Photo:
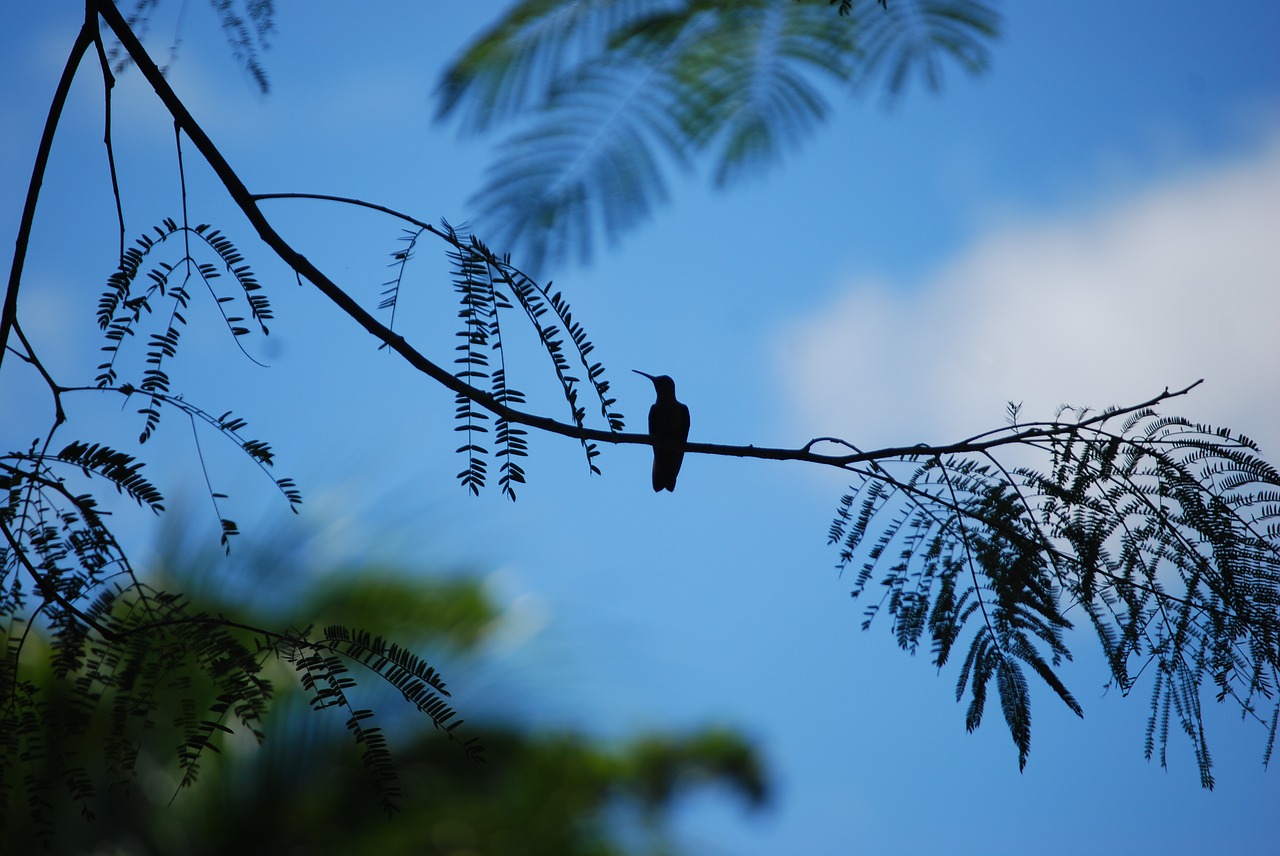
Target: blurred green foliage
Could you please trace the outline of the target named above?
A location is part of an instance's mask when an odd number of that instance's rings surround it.
[[[759,757],[741,735],[719,728],[609,742],[573,731],[532,731],[514,709],[467,725],[486,744],[485,763],[476,763],[378,681],[355,672],[362,693],[376,695],[398,773],[400,812],[388,817],[371,787],[361,754],[336,711],[313,711],[289,664],[269,658],[263,672],[276,689],[260,743],[229,715],[221,724],[231,728],[208,746],[197,781],[184,788],[174,753],[183,733],[164,719],[182,705],[209,708],[213,689],[184,682],[162,686],[154,724],[140,744],[132,776],[119,777],[105,758],[76,774],[62,759],[89,756],[114,727],[102,703],[83,729],[42,757],[19,757],[14,741],[0,741],[5,766],[20,773],[21,785],[50,784],[41,819],[31,817],[27,799],[10,799],[3,821],[3,853],[39,852],[46,843],[57,853],[165,854],[545,854],[599,856],[640,852],[679,853],[665,828],[667,811],[684,791],[718,785],[760,808],[769,791]],[[402,640],[435,661],[437,655],[452,661],[449,672],[485,670],[485,643],[507,620],[482,579],[474,575],[439,576],[378,563],[335,570],[316,567],[315,541],[240,546],[228,560],[217,550],[203,551],[170,528],[157,555],[155,585],[192,592],[192,609],[211,614],[230,612],[269,626],[343,623]],[[75,676],[55,678],[42,630],[31,630],[22,653],[34,665],[24,676],[38,686],[47,719],[61,733],[60,714],[71,715]],[[53,836],[41,834],[51,817]]]

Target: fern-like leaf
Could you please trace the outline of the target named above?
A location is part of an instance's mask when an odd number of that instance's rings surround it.
[[[1022,767],[1031,743],[1030,693],[1024,667],[1028,667],[1078,716],[1084,712],[1059,671],[1072,657],[1065,641],[1067,607],[1087,615],[1110,666],[1113,680],[1127,694],[1144,670],[1152,675],[1151,713],[1145,737],[1145,754],[1166,764],[1169,735],[1180,731],[1189,739],[1203,786],[1213,787],[1212,758],[1203,720],[1202,695],[1211,687],[1218,702],[1230,700],[1266,728],[1268,758],[1280,716],[1280,546],[1280,473],[1261,458],[1248,437],[1157,412],[1149,406],[1097,413],[1063,408],[1049,423],[1024,423],[1015,407],[1008,428],[985,435],[970,456],[882,462],[860,473],[863,482],[840,500],[828,537],[840,547],[839,568],[863,560],[853,593],[861,596],[877,573],[884,597],[867,610],[867,623],[883,605],[900,646],[912,652],[926,630],[932,639],[935,665],[944,666],[964,633],[972,634],[957,680],[957,701],[969,696],[966,724],[971,730],[980,724],[989,682],[993,676]],[[1043,467],[1004,468],[992,452],[1008,438],[1029,436],[1046,457]]]
[[[974,0],[902,0],[889,6],[876,2],[843,3],[838,17],[820,4],[790,0],[750,0],[729,4],[713,2],[524,0],[470,46],[445,73],[438,91],[438,118],[458,116],[464,131],[476,132],[507,124],[515,129],[499,147],[485,187],[476,195],[480,225],[492,239],[516,251],[532,271],[566,256],[588,257],[601,236],[609,240],[642,222],[665,197],[665,172],[705,154],[712,160],[712,182],[721,187],[773,162],[824,119],[827,109],[815,83],[820,80],[849,84],[881,77],[889,92],[897,92],[915,69],[935,88],[941,76],[941,58],[951,58],[972,73],[983,69],[1000,20],[989,7]]]

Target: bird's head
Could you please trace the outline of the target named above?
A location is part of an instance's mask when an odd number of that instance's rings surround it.
[[[664,375],[654,376],[639,370],[633,370],[634,372],[650,379],[654,385],[659,397],[668,396],[674,397],[675,384],[673,379],[669,376]]]

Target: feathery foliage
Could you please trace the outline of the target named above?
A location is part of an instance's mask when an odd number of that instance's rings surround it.
[[[325,628],[322,641],[303,638],[289,640],[284,656],[298,672],[303,690],[311,695],[310,704],[316,710],[338,708],[347,714],[346,726],[363,752],[362,759],[383,808],[388,814],[393,813],[402,794],[395,765],[382,727],[372,724],[375,715],[372,709],[354,707],[349,692],[358,682],[348,674],[347,662],[361,665],[384,679],[401,692],[405,699],[428,717],[434,726],[449,735],[462,723],[443,699],[449,695],[436,671],[406,649],[363,631],[333,625]],[[462,743],[467,756],[479,761],[483,749],[473,737]]]
[[[196,591],[185,612],[213,615],[247,607],[257,623],[279,626],[308,615],[327,629],[300,645],[282,641],[278,648],[293,660],[266,655],[257,678],[271,682],[270,706],[255,727],[270,736],[260,745],[218,698],[211,681],[163,682],[156,687],[154,736],[139,744],[130,791],[109,787],[103,757],[84,756],[85,791],[77,804],[54,773],[51,756],[32,761],[51,783],[53,833],[45,839],[54,852],[79,852],[91,847],[153,853],[180,851],[196,854],[305,848],[321,853],[361,852],[373,845],[398,850],[439,847],[446,830],[450,844],[483,853],[507,852],[513,834],[532,853],[599,854],[603,843],[626,839],[617,829],[619,813],[643,812],[646,830],[660,837],[662,815],[680,794],[713,785],[727,787],[753,809],[768,801],[767,780],[760,759],[743,738],[724,729],[650,735],[606,744],[582,734],[530,731],[519,717],[491,711],[486,725],[486,764],[477,764],[422,718],[385,717],[390,699],[342,688],[364,734],[374,730],[368,745],[394,749],[395,764],[371,791],[367,746],[349,738],[352,714],[327,693],[324,711],[311,711],[315,691],[289,676],[307,660],[320,690],[331,680],[359,677],[378,642],[350,628],[351,621],[368,620],[381,631],[483,662],[485,644],[508,621],[476,577],[439,579],[416,568],[396,571],[377,565],[352,567],[349,574],[315,563],[333,561],[320,532],[300,540],[298,531],[241,545],[231,560],[194,546],[196,530],[163,524],[158,567],[163,588]],[[184,773],[170,747],[190,739],[198,745],[208,732],[215,736],[202,749],[197,780],[171,802],[172,792],[152,791],[147,784],[165,776],[175,785]],[[0,818],[8,848],[36,852],[40,839],[21,798]],[[75,716],[72,697],[45,692],[56,680],[49,674],[30,674],[32,693],[47,700],[46,716]],[[382,654],[439,683],[439,676],[382,642]],[[167,712],[188,708],[193,735],[167,724]],[[86,724],[89,735],[111,728],[103,709]],[[382,800],[397,789],[398,816],[388,818]],[[245,581],[252,591],[273,590],[273,598],[246,597]],[[75,757],[92,741],[71,741]],[[94,814],[92,820],[75,816],[83,808]]]
[[[575,373],[574,361],[581,367],[609,430],[622,431],[623,415],[612,409],[617,399],[608,396],[609,382],[603,378],[604,367],[589,357],[594,348],[560,292],[550,292],[512,266],[508,257],[498,258],[474,235],[460,235],[446,222],[443,230],[451,248],[448,255],[453,267],[453,282],[462,306],[458,315],[464,327],[456,334],[464,342],[457,347],[458,377],[470,384],[487,380],[493,400],[506,406],[526,403],[523,394],[509,385],[499,312],[520,307],[537,334],[540,343],[550,358],[574,426],[585,429],[587,409],[579,404],[578,391],[582,380]],[[487,448],[476,442],[476,435],[488,432],[481,422],[488,420],[488,414],[479,411],[469,397],[457,394],[457,416],[461,424],[457,430],[466,432],[467,442],[456,451],[468,455],[468,467],[458,475],[464,486],[476,494],[485,484]],[[513,459],[527,455],[526,431],[498,415],[493,428],[501,460],[499,484],[503,494],[514,500],[514,484],[524,483],[524,471]],[[581,439],[591,473],[600,474],[594,460],[598,455],[597,444]],[[499,364],[491,367],[488,349],[494,352]],[[574,362],[564,355],[568,348],[572,350]]]
[[[52,402],[49,431],[25,448],[0,454],[0,618],[2,622],[0,811],[20,801],[46,837],[53,826],[52,802],[62,792],[90,812],[95,793],[136,780],[143,745],[166,741],[187,788],[234,731],[260,740],[275,686],[263,671],[272,659],[289,664],[314,709],[342,711],[383,810],[392,811],[403,795],[386,736],[372,708],[360,705],[355,675],[365,670],[394,689],[469,760],[480,753],[474,739],[463,739],[438,672],[403,646],[343,622],[322,631],[270,628],[200,608],[137,573],[99,506],[102,484],[157,514],[165,507],[138,454],[92,438],[56,444],[68,395],[140,397],[140,448],[161,428],[163,409],[186,416],[226,549],[237,531],[204,463],[199,430],[223,436],[266,473],[275,463],[271,446],[246,435],[244,418],[199,407],[174,390],[170,373],[201,283],[233,343],[267,333],[273,310],[243,255],[221,231],[188,222],[182,145],[193,144],[270,250],[388,349],[455,394],[464,488],[476,493],[487,483],[490,455],[499,458],[499,490],[514,499],[529,426],[575,438],[594,474],[599,442],[653,444],[648,435],[626,435],[592,344],[561,293],[539,283],[470,232],[432,226],[369,203],[318,197],[376,208],[413,223],[377,305],[392,321],[385,326],[279,235],[225,159],[169,86],[112,3],[94,0],[50,114],[23,218],[28,227],[66,91],[103,18],[175,120],[183,211],[123,246],[96,315],[108,354],[92,386],[67,386],[54,379],[19,323],[16,298],[29,231],[23,226],[0,326],[0,356],[21,359],[47,387]],[[1071,656],[1066,634],[1082,616],[1092,625],[1123,693],[1149,670],[1152,690],[1146,752],[1164,762],[1171,725],[1189,736],[1205,787],[1214,784],[1200,703],[1207,688],[1263,723],[1269,760],[1280,715],[1280,477],[1247,437],[1158,414],[1150,405],[1027,424],[1013,408],[1008,428],[954,444],[828,456],[812,451],[688,444],[686,451],[805,461],[849,469],[860,481],[842,501],[830,533],[861,597],[876,580],[884,590],[865,620],[887,611],[899,646],[914,652],[927,632],[936,666],[960,659],[957,689],[970,730],[980,726],[992,684],[1023,766],[1031,746],[1030,672],[1078,715],[1083,711],[1060,673]],[[587,241],[597,219],[609,230],[634,222],[655,195],[660,161],[710,151],[715,182],[732,182],[796,143],[826,113],[814,76],[852,85],[880,73],[895,93],[916,68],[935,85],[940,54],[978,71],[997,20],[983,4],[958,0],[841,3],[842,18],[824,4],[757,0],[736,4],[528,0],[463,55],[442,86],[442,113],[459,112],[468,128],[529,118],[534,124],[488,190],[487,207],[524,213],[525,232],[496,229],[506,246],[528,241],[532,259],[543,258],[548,242]],[[392,328],[406,270],[424,232],[444,239],[459,309],[454,371],[437,366]],[[510,383],[503,313],[521,312],[546,353],[570,414],[566,423],[521,411],[525,396]],[[1040,451],[1044,467],[1008,467],[996,455],[1007,444]],[[270,28],[272,4],[249,2],[260,40]],[[239,40],[249,32],[230,2],[216,1]],[[269,476],[292,508],[302,500],[293,480]],[[636,763],[669,770],[674,756],[655,751]],[[130,366],[126,353],[133,338],[143,341],[140,366]],[[597,406],[606,429],[590,428],[586,414]]]
[[[897,96],[915,72],[934,90],[941,85],[943,59],[952,59],[970,73],[986,68],[988,43],[998,34],[999,18],[987,5],[969,0],[913,0],[842,2],[837,16],[824,3],[772,0],[720,3],[707,0],[587,0],[524,0],[477,40],[447,69],[439,85],[437,118],[456,117],[462,132],[473,133],[515,127],[497,149],[485,186],[476,194],[477,223],[493,241],[519,254],[533,271],[567,257],[588,258],[600,237],[611,239],[642,222],[665,197],[666,168],[707,160],[714,186],[721,187],[757,173],[800,144],[828,114],[821,84],[853,89],[880,78],[888,95]]]
[[[269,46],[269,40],[275,28],[275,0],[209,0],[210,5],[217,15],[228,44],[234,56],[242,65],[262,94],[269,92],[269,81],[261,55]],[[127,23],[140,39],[146,37],[153,14],[160,0],[134,0],[132,9],[127,16]],[[107,54],[117,75],[130,64],[132,58],[117,42]],[[167,67],[176,59],[182,38],[179,31],[171,42]]]
[[[359,632],[333,627],[317,640],[306,631],[279,631],[192,609],[183,595],[157,589],[136,571],[99,505],[96,485],[102,482],[158,514],[165,504],[138,456],[97,441],[72,441],[59,448],[53,443],[68,418],[62,402],[71,395],[142,397],[140,447],[160,429],[162,409],[177,410],[190,422],[196,455],[218,518],[225,549],[239,528],[220,508],[227,496],[214,489],[201,446],[200,426],[230,441],[266,474],[276,461],[272,446],[245,433],[247,421],[227,410],[217,417],[174,390],[170,372],[201,283],[221,324],[247,358],[241,339],[266,334],[274,313],[257,277],[233,241],[207,224],[189,225],[180,129],[177,150],[183,207],[181,221],[169,217],[125,246],[96,308],[106,356],[92,385],[70,386],[55,380],[20,327],[12,299],[6,301],[3,330],[16,336],[17,346],[1,349],[33,367],[48,388],[52,402],[49,431],[26,449],[0,454],[0,599],[4,646],[0,670],[0,732],[6,735],[0,775],[0,814],[9,817],[14,801],[24,803],[39,837],[52,833],[55,798],[63,791],[91,814],[95,795],[135,781],[139,752],[155,741],[175,747],[179,790],[197,782],[202,763],[231,734],[241,729],[259,739],[274,687],[262,674],[264,661],[279,657],[297,665],[303,681],[322,702],[335,697],[349,712],[351,731],[364,748],[371,781],[388,811],[397,797],[388,749],[368,710],[353,707],[345,662],[358,664],[394,687],[474,759],[482,752],[477,743],[453,736],[457,721],[436,671],[401,647]],[[292,479],[270,477],[295,512],[302,498]],[[137,367],[126,358],[130,340],[146,338]],[[229,291],[219,285],[225,275],[235,284]],[[254,4],[260,13],[270,15],[270,4]],[[135,370],[136,380],[120,381]]]
[[[117,361],[127,338],[137,335],[144,318],[160,320],[163,331],[149,334],[145,356],[146,368],[134,390],[147,398],[139,412],[146,418],[139,442],[149,439],[161,420],[161,404],[170,399],[171,380],[166,365],[176,357],[191,298],[189,287],[193,279],[204,284],[225,324],[246,356],[238,338],[250,334],[243,311],[265,337],[269,331],[266,323],[274,318],[271,307],[248,263],[228,238],[207,224],[188,227],[168,218],[154,228],[155,236],[145,232],[125,252],[98,303],[98,326],[105,331],[108,344],[101,349],[110,357],[98,366],[97,387],[111,388],[118,379]],[[214,286],[224,270],[234,278],[246,308],[235,309],[236,294],[221,294]],[[183,253],[177,261],[151,260],[152,253],[171,240],[183,240]],[[192,254],[191,241],[193,237],[215,253],[223,269],[210,262],[199,262]],[[138,280],[149,260],[151,266],[145,269],[146,288],[138,291]]]
[[[537,336],[540,345],[549,357],[573,425],[581,431],[587,428],[587,408],[579,402],[579,391],[585,384],[609,432],[621,432],[625,426],[622,414],[616,410],[603,364],[591,357],[595,347],[562,294],[534,281],[511,263],[510,256],[499,257],[474,234],[458,231],[445,220],[438,229],[409,216],[356,200],[319,196],[324,199],[376,208],[417,225],[417,231],[406,231],[402,239],[408,246],[391,254],[397,276],[385,283],[379,310],[390,310],[393,325],[402,283],[419,238],[427,231],[446,241],[452,282],[459,301],[455,377],[468,387],[455,393],[457,431],[466,435],[456,452],[466,456],[467,466],[457,474],[462,486],[477,495],[487,484],[489,454],[499,457],[499,487],[504,496],[515,500],[515,485],[525,483],[525,472],[516,459],[528,456],[527,431],[513,424],[500,413],[495,414],[492,434],[497,446],[493,453],[485,443],[490,415],[472,395],[477,390],[485,391],[496,405],[512,407],[526,404],[525,394],[508,383],[508,364],[503,336],[502,313],[520,309]],[[581,441],[590,472],[599,474],[597,445],[583,437]]]
[[[947,665],[955,645],[968,633],[968,648],[957,679],[957,701],[969,694],[966,724],[971,731],[981,722],[988,684],[994,678],[1005,718],[1024,766],[1030,742],[1029,668],[1075,713],[1083,713],[1059,672],[1071,655],[1064,636],[1074,611],[1091,625],[1107,657],[1114,683],[1127,695],[1147,670],[1152,684],[1152,708],[1145,753],[1165,764],[1171,717],[1190,740],[1204,787],[1214,786],[1200,700],[1202,689],[1211,685],[1219,701],[1230,699],[1265,728],[1264,762],[1270,760],[1280,702],[1280,476],[1247,437],[1141,408],[1097,413],[1063,411],[1049,423],[1020,422],[1014,407],[1008,429],[970,441],[971,451],[957,455],[909,456],[861,470],[859,487],[842,499],[829,538],[840,546],[840,568],[857,568],[852,594],[866,596],[874,579],[884,591],[866,610],[866,627],[881,610],[888,613],[900,647],[913,652],[927,632],[936,666]],[[1047,458],[1043,467],[1005,467],[995,456],[994,447],[1013,441],[1037,449]]]

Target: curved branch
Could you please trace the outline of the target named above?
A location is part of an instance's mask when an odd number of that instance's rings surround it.
[[[951,444],[935,446],[924,443],[865,451],[846,440],[831,436],[816,437],[795,449],[704,443],[685,443],[686,453],[779,460],[797,460],[843,468],[858,463],[916,455],[934,457],[940,455],[985,452],[1001,446],[1024,444],[1069,433],[1116,417],[1139,411],[1187,394],[1204,381],[1200,379],[1176,391],[1165,390],[1149,399],[1127,407],[1111,409],[1073,422],[1035,422],[984,432]],[[582,428],[509,408],[469,386],[474,394],[467,397],[498,415],[511,421],[581,440],[585,439],[618,444],[653,444],[648,435],[611,432]],[[253,201],[280,199],[302,199],[342,203],[383,213],[431,233],[458,249],[465,248],[460,239],[412,215],[381,204],[353,197],[311,192],[272,192],[251,195]],[[851,452],[845,455],[826,455],[813,452],[813,448],[824,442],[848,448]],[[390,347],[392,340],[378,336]],[[449,385],[456,393],[461,391],[455,386]]]
[[[99,10],[180,127],[188,135],[260,237],[292,270],[306,278],[353,320],[415,368],[448,389],[509,422],[584,441],[618,444],[654,445],[651,436],[581,427],[512,408],[460,379],[424,355],[400,335],[381,323],[278,233],[257,204],[261,200],[280,198],[308,198],[341,202],[377,210],[406,221],[449,241],[449,236],[429,224],[388,207],[356,199],[320,194],[252,194],[166,81],[113,5],[105,0],[95,0]],[[685,443],[686,453],[779,460],[797,460],[845,469],[856,463],[908,456],[932,456],[969,453],[1061,435],[1109,418],[1147,408],[1168,399],[1188,393],[1200,380],[1178,391],[1165,390],[1149,400],[1133,406],[1105,412],[1074,423],[1031,423],[1018,429],[1003,429],[939,447],[923,444],[885,448],[842,455],[825,455],[812,452],[816,439],[800,449],[791,449],[709,443]]]
[[[38,148],[23,208],[3,307],[0,311],[0,364],[4,358],[10,329],[16,318],[18,293],[23,271],[37,204],[52,147],[53,139],[77,69],[85,54],[98,37],[97,20],[91,9],[94,4],[91,0],[86,5],[86,19],[74,42],[53,97]],[[119,15],[112,5],[111,10]]]

